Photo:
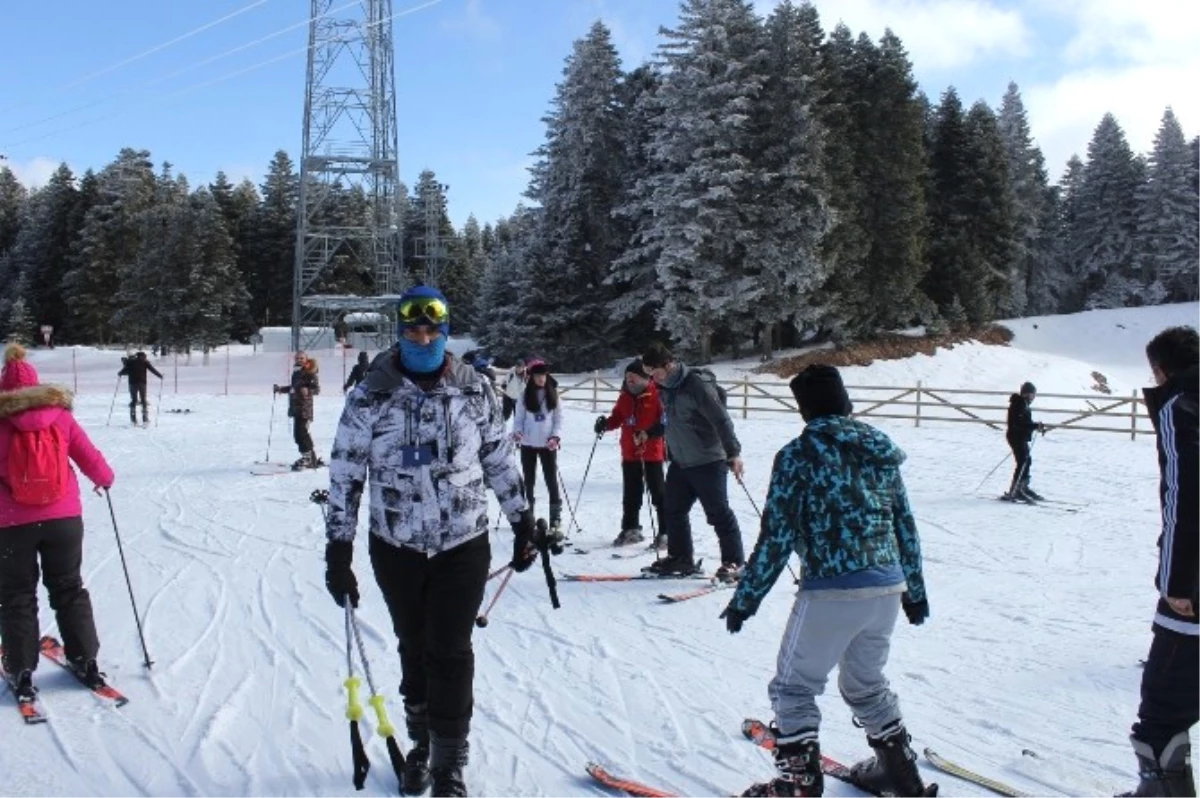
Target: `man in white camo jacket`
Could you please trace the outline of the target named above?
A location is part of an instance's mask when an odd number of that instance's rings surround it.
[[[500,404],[488,380],[444,351],[449,331],[449,307],[437,289],[419,286],[406,292],[399,303],[398,345],[376,357],[363,381],[349,393],[331,452],[326,557],[326,586],[339,606],[358,603],[358,588],[351,566],[359,504],[365,487],[368,491],[370,561],[398,637],[407,728],[414,745],[405,762],[404,793],[420,794],[432,779],[434,796],[467,795],[462,771],[467,763],[469,730],[473,707],[474,661],[471,638],[491,562],[485,488],[493,489],[514,530],[513,568],[524,572],[533,561],[533,519],[527,507],[513,445],[504,430]]]

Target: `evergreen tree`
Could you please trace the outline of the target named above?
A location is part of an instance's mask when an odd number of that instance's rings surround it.
[[[822,242],[831,225],[829,206],[830,187],[825,168],[825,130],[818,108],[822,64],[820,48],[822,33],[813,8],[800,9],[784,0],[767,19],[765,29],[767,78],[756,107],[755,128],[760,141],[754,161],[759,196],[763,197],[756,220],[759,231],[747,248],[747,274],[755,279],[746,299],[756,309],[755,316],[764,325],[763,352],[770,356],[776,325],[802,329],[816,327],[828,314],[820,290],[830,276],[822,254]]]
[[[292,318],[293,277],[295,268],[299,180],[292,161],[285,151],[279,150],[275,154],[261,187],[262,201],[258,208],[253,226],[255,233],[249,240],[255,278],[253,282],[257,289],[252,298],[251,315],[258,324],[274,326],[290,326]]]
[[[236,260],[233,239],[226,228],[224,215],[214,196],[203,188],[191,195],[188,204],[187,219],[191,232],[185,242],[189,265],[187,294],[191,301],[184,306],[188,311],[186,330],[189,341],[201,346],[206,355],[213,348],[228,343],[233,323],[245,314],[250,295],[243,284]]]
[[[1084,283],[1086,308],[1124,307],[1139,296],[1139,281],[1134,262],[1137,215],[1136,193],[1142,178],[1142,168],[1130,149],[1120,125],[1111,114],[1106,114],[1096,129],[1088,149],[1088,157],[1075,211],[1075,234],[1081,250],[1080,264]]]
[[[979,101],[973,105],[966,118],[968,166],[967,180],[970,190],[964,197],[968,202],[969,229],[980,279],[971,303],[963,305],[971,324],[978,324],[995,318],[997,313],[1016,314],[1010,299],[1018,295],[1024,300],[1024,280],[1019,280],[1020,291],[1013,282],[1018,279],[1012,203],[1007,157],[995,114],[985,102]]]
[[[527,335],[536,322],[523,318],[520,308],[522,291],[527,282],[526,271],[537,257],[539,211],[519,207],[511,218],[496,225],[496,238],[494,248],[486,264],[479,294],[478,330],[475,335],[476,341],[496,358],[510,362],[530,354],[530,340]]]
[[[404,239],[404,260],[407,266],[407,280],[417,284],[434,284],[439,289],[443,288],[451,268],[451,249],[455,232],[448,214],[445,190],[433,170],[425,169],[420,174],[406,203]],[[456,300],[457,296],[450,296],[457,291],[453,289],[447,295],[448,300]],[[434,275],[432,271],[435,260],[440,274]],[[435,235],[436,241],[429,241],[431,232]],[[434,226],[430,229],[431,218]]]
[[[1062,264],[1062,269],[1067,277],[1067,285],[1057,312],[1072,313],[1083,309],[1086,297],[1083,262],[1084,254],[1084,240],[1081,234],[1079,220],[1083,196],[1082,192],[1086,168],[1082,160],[1076,155],[1072,155],[1059,182],[1059,214],[1057,220],[1057,237],[1060,243],[1057,249],[1057,261]]]
[[[1198,201],[1192,154],[1173,111],[1169,108],[1165,111],[1149,160],[1146,179],[1139,190],[1138,246],[1141,263],[1141,283],[1155,287],[1146,297],[1151,302],[1163,301],[1172,302],[1196,299],[1199,276],[1197,271],[1200,260],[1195,214]]]
[[[1046,284],[1044,276],[1035,279],[1034,274],[1056,269],[1056,264],[1049,258],[1053,219],[1049,210],[1048,179],[1041,151],[1033,142],[1026,112],[1017,84],[1010,81],[1003,99],[997,122],[1007,158],[1010,202],[1012,210],[1014,235],[1014,255],[1010,280],[1012,290],[1009,296],[1000,298],[999,313],[1005,316],[1017,316],[1029,309],[1037,313],[1051,312],[1053,296],[1035,295],[1031,289],[1035,282]]]
[[[528,291],[520,298],[523,312],[537,318],[534,345],[561,369],[573,371],[599,367],[610,359],[608,289],[604,284],[612,263],[624,248],[628,235],[614,213],[624,193],[623,142],[619,104],[621,66],[607,27],[596,21],[585,38],[575,42],[545,121],[547,138],[538,151],[527,196],[542,206],[538,235],[543,254],[528,270]]]
[[[23,205],[29,193],[7,166],[0,166],[0,259],[7,254],[15,242],[21,226]]]
[[[8,310],[6,340],[12,342],[28,344],[32,338],[33,322],[26,307],[24,296],[20,290],[21,286],[18,286],[17,296],[12,302]]]
[[[651,186],[653,225],[639,232],[644,245],[658,249],[658,277],[665,297],[658,324],[688,351],[697,353],[702,363],[711,358],[713,334],[727,331],[735,341],[749,337],[757,320],[747,310],[746,296],[754,287],[746,272],[746,255],[758,228],[754,222],[762,204],[770,199],[756,196],[757,183],[753,168],[755,137],[749,121],[764,80],[760,25],[748,0],[683,0],[678,29],[659,31],[666,40],[659,48],[664,77],[658,96],[663,112],[657,116],[652,152],[660,167]]]
[[[458,256],[460,260],[463,297],[461,304],[456,310],[457,322],[455,326],[458,331],[474,331],[478,330],[479,307],[479,294],[488,256],[485,250],[483,233],[475,216],[471,213],[464,225],[458,249]]]

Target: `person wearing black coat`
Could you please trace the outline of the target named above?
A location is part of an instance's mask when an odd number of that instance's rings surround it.
[[[343,388],[343,392],[345,393],[357,386],[365,377],[370,364],[368,354],[365,350],[359,352],[356,365],[353,367]]]
[[[1010,501],[1025,500],[1026,502],[1043,498],[1029,487],[1032,460],[1031,455],[1031,442],[1035,431],[1045,432],[1045,425],[1032,420],[1030,406],[1036,395],[1036,387],[1030,382],[1026,382],[1021,386],[1020,393],[1011,395],[1007,418],[1006,439],[1013,453],[1015,464],[1012,482],[1008,491],[1002,498]]]
[[[148,373],[154,373],[160,380],[164,377],[150,362],[144,351],[138,351],[134,356],[122,358],[123,365],[117,376],[127,376],[130,396],[130,416],[132,424],[137,425],[136,408],[137,404],[141,403],[143,424],[149,425],[147,395]]]

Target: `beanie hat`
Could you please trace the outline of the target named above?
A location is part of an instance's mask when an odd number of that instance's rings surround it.
[[[532,358],[527,362],[526,367],[527,374],[531,375],[544,374],[549,374],[550,370],[545,361],[539,358]]]
[[[38,385],[39,381],[38,374],[34,366],[25,360],[26,350],[18,342],[7,345],[4,355],[4,365],[0,375],[0,390],[7,391]]]
[[[636,358],[629,363],[628,363],[625,369],[625,374],[634,373],[641,377],[645,377],[642,359]]]
[[[848,416],[852,413],[853,407],[838,370],[833,366],[814,364],[807,367],[791,380],[789,384],[803,417],[807,421],[823,416]]]
[[[1027,381],[1022,384],[1020,391],[1021,394],[1036,394],[1037,390],[1033,383]]]
[[[448,316],[449,304],[444,295],[438,290],[430,286],[418,285],[410,288],[402,294],[396,307],[402,307],[407,303],[414,300],[439,300],[447,309],[447,318],[439,323],[434,319],[421,316],[409,321],[400,320],[397,327],[397,338],[402,337],[403,331],[408,328],[417,325],[432,326],[442,333],[444,337],[449,338],[449,327]]]

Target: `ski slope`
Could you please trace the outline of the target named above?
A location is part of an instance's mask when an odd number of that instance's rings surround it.
[[[307,496],[327,484],[327,471],[254,477],[254,461],[296,458],[282,400],[273,406],[269,386],[286,378],[288,356],[236,349],[205,366],[181,364],[178,394],[170,360],[156,427],[128,427],[123,385],[109,426],[119,352],[63,349],[30,353],[45,381],[78,382],[77,416],[118,473],[112,499],[154,668],[145,670],[106,502],[87,493],[84,573],[96,610],[103,668],[132,701],[120,711],[105,707],[49,662],[34,675],[51,722],[26,728],[8,695],[0,696],[0,792],[11,795],[352,795],[346,716],[343,614],[325,594],[321,515]],[[976,493],[977,485],[1007,451],[1002,434],[976,425],[880,423],[909,454],[904,473],[922,537],[932,616],[924,626],[898,625],[888,671],[918,750],[924,746],[1036,795],[1109,794],[1132,785],[1134,768],[1126,737],[1138,703],[1139,661],[1149,646],[1158,524],[1156,459],[1152,438],[1078,432],[1047,436],[1035,445],[1033,485],[1044,495],[1082,506],[1032,507],[995,502],[1011,472],[1007,463]],[[773,773],[769,755],[741,739],[740,724],[746,715],[771,718],[766,689],[795,589],[785,575],[740,635],[730,637],[717,617],[731,593],[720,592],[672,606],[656,601],[658,592],[686,590],[687,582],[558,583],[562,609],[552,610],[539,568],[515,577],[476,639],[476,708],[467,781],[473,795],[605,795],[583,772],[588,759],[681,795],[730,795]],[[1197,323],[1197,304],[1016,321],[1012,347],[960,346],[937,355],[846,370],[846,383],[1012,388],[1031,378],[1043,392],[1084,392],[1099,369],[1119,396],[1150,380],[1141,354],[1147,338],[1168,324]],[[615,560],[606,546],[618,531],[621,484],[616,435],[599,442],[582,495],[579,486],[592,449],[592,408],[571,403],[560,462],[581,529],[571,536],[589,554],[563,553],[553,563],[560,572],[632,573],[654,556]],[[799,416],[773,415],[734,422],[745,452],[747,492],[729,485],[748,553],[753,545],[773,455],[800,430]],[[355,549],[363,629],[374,676],[396,723],[402,720],[396,643],[366,556],[364,530]],[[868,755],[865,740],[832,686],[822,701],[825,753],[847,761]],[[319,352],[324,375],[313,436],[326,456],[340,411],[341,357]],[[373,765],[364,794],[397,794],[383,744],[367,721],[363,731]],[[698,509],[693,519],[698,555],[716,565],[716,541]],[[925,769],[947,795],[985,795],[983,789]],[[505,523],[493,545],[496,566],[508,560],[512,539]],[[42,631],[58,632],[42,592]],[[853,795],[851,787],[830,781],[827,795]],[[718,365],[730,377],[754,363]],[[1044,762],[1021,756],[1023,747],[1039,751]]]

